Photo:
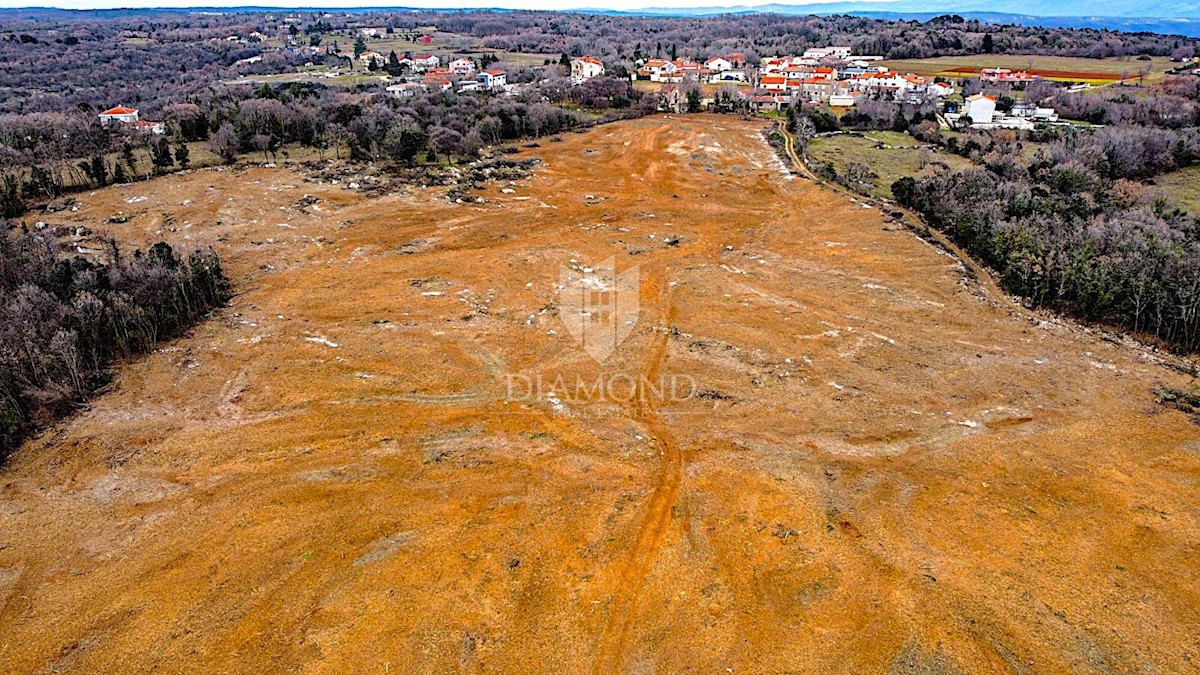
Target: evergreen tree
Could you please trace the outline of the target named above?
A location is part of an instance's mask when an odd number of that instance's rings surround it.
[[[136,176],[137,172],[136,160],[133,147],[129,142],[125,142],[122,147],[122,159],[128,171],[128,173]]]
[[[181,168],[187,169],[190,162],[188,145],[181,139],[177,139],[176,142],[175,155],[175,159]]]
[[[154,142],[151,147],[152,163],[157,173],[164,173],[174,165],[174,161],[169,142],[166,138],[160,136]]]

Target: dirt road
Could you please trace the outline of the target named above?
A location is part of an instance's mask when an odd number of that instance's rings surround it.
[[[708,672],[1195,671],[1200,654],[1200,506],[1200,427],[1155,403],[1152,388],[1188,382],[1136,351],[981,296],[957,261],[850,197],[791,177],[760,136],[761,125],[725,117],[655,117],[606,126],[521,152],[544,160],[529,179],[486,186],[481,204],[449,204],[442,187],[377,196],[281,168],[201,171],[84,195],[79,210],[53,217],[95,226],[121,211],[130,222],[103,226],[131,245],[157,240],[217,246],[240,290],[230,307],[186,337],[127,367],[90,408],[21,449],[0,473],[0,660],[6,671],[407,672],[485,671]],[[583,270],[609,260],[640,273],[637,320],[611,357],[594,360],[561,321],[564,269]],[[595,382],[629,385],[648,396],[607,396]],[[652,390],[663,379],[696,383],[680,396]]]

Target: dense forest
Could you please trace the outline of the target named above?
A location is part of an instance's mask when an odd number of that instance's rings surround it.
[[[118,360],[145,353],[161,341],[178,335],[228,299],[229,287],[217,257],[211,250],[197,250],[181,256],[164,242],[127,255],[111,240],[102,263],[62,252],[50,231],[25,231],[0,222],[0,459],[13,450],[28,434],[78,406],[106,381],[109,367]]]

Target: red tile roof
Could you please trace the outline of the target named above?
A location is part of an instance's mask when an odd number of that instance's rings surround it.
[[[118,106],[105,111],[100,115],[128,115],[137,113],[138,110],[122,106]]]

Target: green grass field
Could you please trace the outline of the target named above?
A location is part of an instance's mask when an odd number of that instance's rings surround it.
[[[812,165],[831,163],[840,175],[846,176],[848,164],[856,162],[866,165],[874,175],[870,192],[876,196],[892,199],[890,185],[900,177],[917,175],[924,165],[943,163],[955,170],[971,166],[970,161],[955,155],[922,148],[920,142],[907,135],[888,131],[876,132],[866,132],[863,137],[847,134],[814,138],[806,151]]]
[[[1150,83],[1163,80],[1166,72],[1174,65],[1165,57],[1154,57],[1149,61],[1141,61],[1134,58],[1121,58],[1095,59],[1072,57],[995,54],[883,61],[881,64],[898,71],[927,76],[964,77],[970,74],[955,69],[977,69],[997,67],[1013,70],[1042,71],[1036,73],[1047,79],[1061,81],[1086,82],[1096,85],[1102,85],[1120,81],[1123,76],[1135,81],[1144,70],[1146,74],[1145,82]]]
[[[1200,215],[1200,166],[1192,166],[1160,176],[1155,179],[1156,188],[1165,194],[1172,204],[1181,208],[1194,215]]]

